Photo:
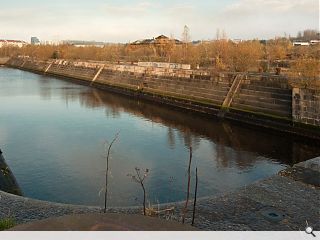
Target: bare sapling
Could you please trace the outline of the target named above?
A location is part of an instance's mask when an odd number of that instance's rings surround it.
[[[111,150],[112,146],[117,139],[118,139],[119,133],[120,132],[118,132],[113,139],[111,143],[107,146],[107,143],[106,145],[106,149],[107,153],[106,158],[106,167],[105,184],[105,188],[104,205],[104,213],[106,213],[107,204],[108,188],[108,180],[109,166],[109,162]]]
[[[135,170],[136,174],[134,175],[128,174],[127,176],[131,177],[134,182],[139,183],[143,191],[143,214],[146,215],[146,192],[144,184],[145,179],[146,179],[149,174],[149,169],[145,169],[142,174],[140,170],[140,169],[136,167]]]
[[[190,145],[189,150],[189,161],[188,172],[188,176],[187,193],[185,205],[183,210],[182,223],[184,224],[188,206],[190,194],[190,189],[191,175],[191,171],[192,155],[192,148]]]
[[[192,224],[191,224],[193,227],[194,223],[195,216],[196,206],[197,198],[198,182],[198,170],[196,167],[196,180],[195,189],[194,198],[193,211],[192,220]]]

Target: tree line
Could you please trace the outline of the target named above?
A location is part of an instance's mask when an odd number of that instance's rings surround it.
[[[292,42],[290,38],[277,38],[266,41],[252,40],[236,42],[225,39],[220,39],[209,41],[191,42],[188,30],[185,28],[182,38],[183,40],[181,44],[176,44],[175,41],[169,41],[165,44],[155,46],[151,44],[135,46],[134,48],[129,44],[107,44],[103,48],[90,46],[86,47],[78,47],[70,45],[27,45],[21,48],[7,46],[0,48],[0,57],[6,56],[9,57],[20,55],[33,57],[44,60],[59,58],[73,60],[87,60],[117,62],[122,62],[153,61],[179,63],[191,64],[192,68],[207,68],[217,71],[225,71],[244,72],[248,71],[271,72],[275,72],[279,73],[279,69],[286,69],[288,73],[296,77],[314,80],[318,79],[320,66],[319,62],[320,50],[320,44],[309,46],[293,46]],[[307,29],[303,34],[299,33],[297,38],[301,36],[312,38],[318,36],[315,32]]]

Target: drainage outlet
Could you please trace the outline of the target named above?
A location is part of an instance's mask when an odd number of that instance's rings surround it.
[[[283,220],[286,216],[284,213],[276,209],[270,208],[266,209],[264,209],[260,211],[262,215],[263,216],[268,220],[272,222],[279,222]]]

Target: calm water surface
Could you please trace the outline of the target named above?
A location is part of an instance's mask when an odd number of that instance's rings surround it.
[[[109,203],[113,206],[123,206],[141,204],[142,194],[140,187],[126,175],[134,173],[134,167],[150,169],[150,174],[145,183],[150,203],[161,203],[181,200],[185,198],[189,152],[187,147],[192,144],[193,150],[192,175],[197,165],[199,173],[199,196],[207,196],[233,190],[272,175],[294,163],[314,157],[320,154],[319,146],[313,146],[301,139],[255,129],[185,113],[172,109],[90,88],[54,78],[1,67],[0,74],[0,147],[25,196],[45,200],[67,203],[103,206],[103,194],[99,194],[104,185],[105,164],[104,151],[104,141],[111,141],[114,135],[120,131],[119,139],[112,148],[110,167],[111,171]],[[195,183],[192,177],[192,188]]]

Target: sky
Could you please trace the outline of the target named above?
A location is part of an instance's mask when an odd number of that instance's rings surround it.
[[[155,37],[162,34],[180,39],[185,25],[189,27],[192,40],[206,40],[216,38],[217,28],[226,33],[229,38],[236,39],[268,39],[277,36],[296,36],[297,32],[306,29],[319,29],[319,0],[160,0],[49,0],[0,0],[0,39],[17,39],[29,41],[31,36],[35,36],[42,40],[92,40],[110,42],[130,42],[140,39]]]

